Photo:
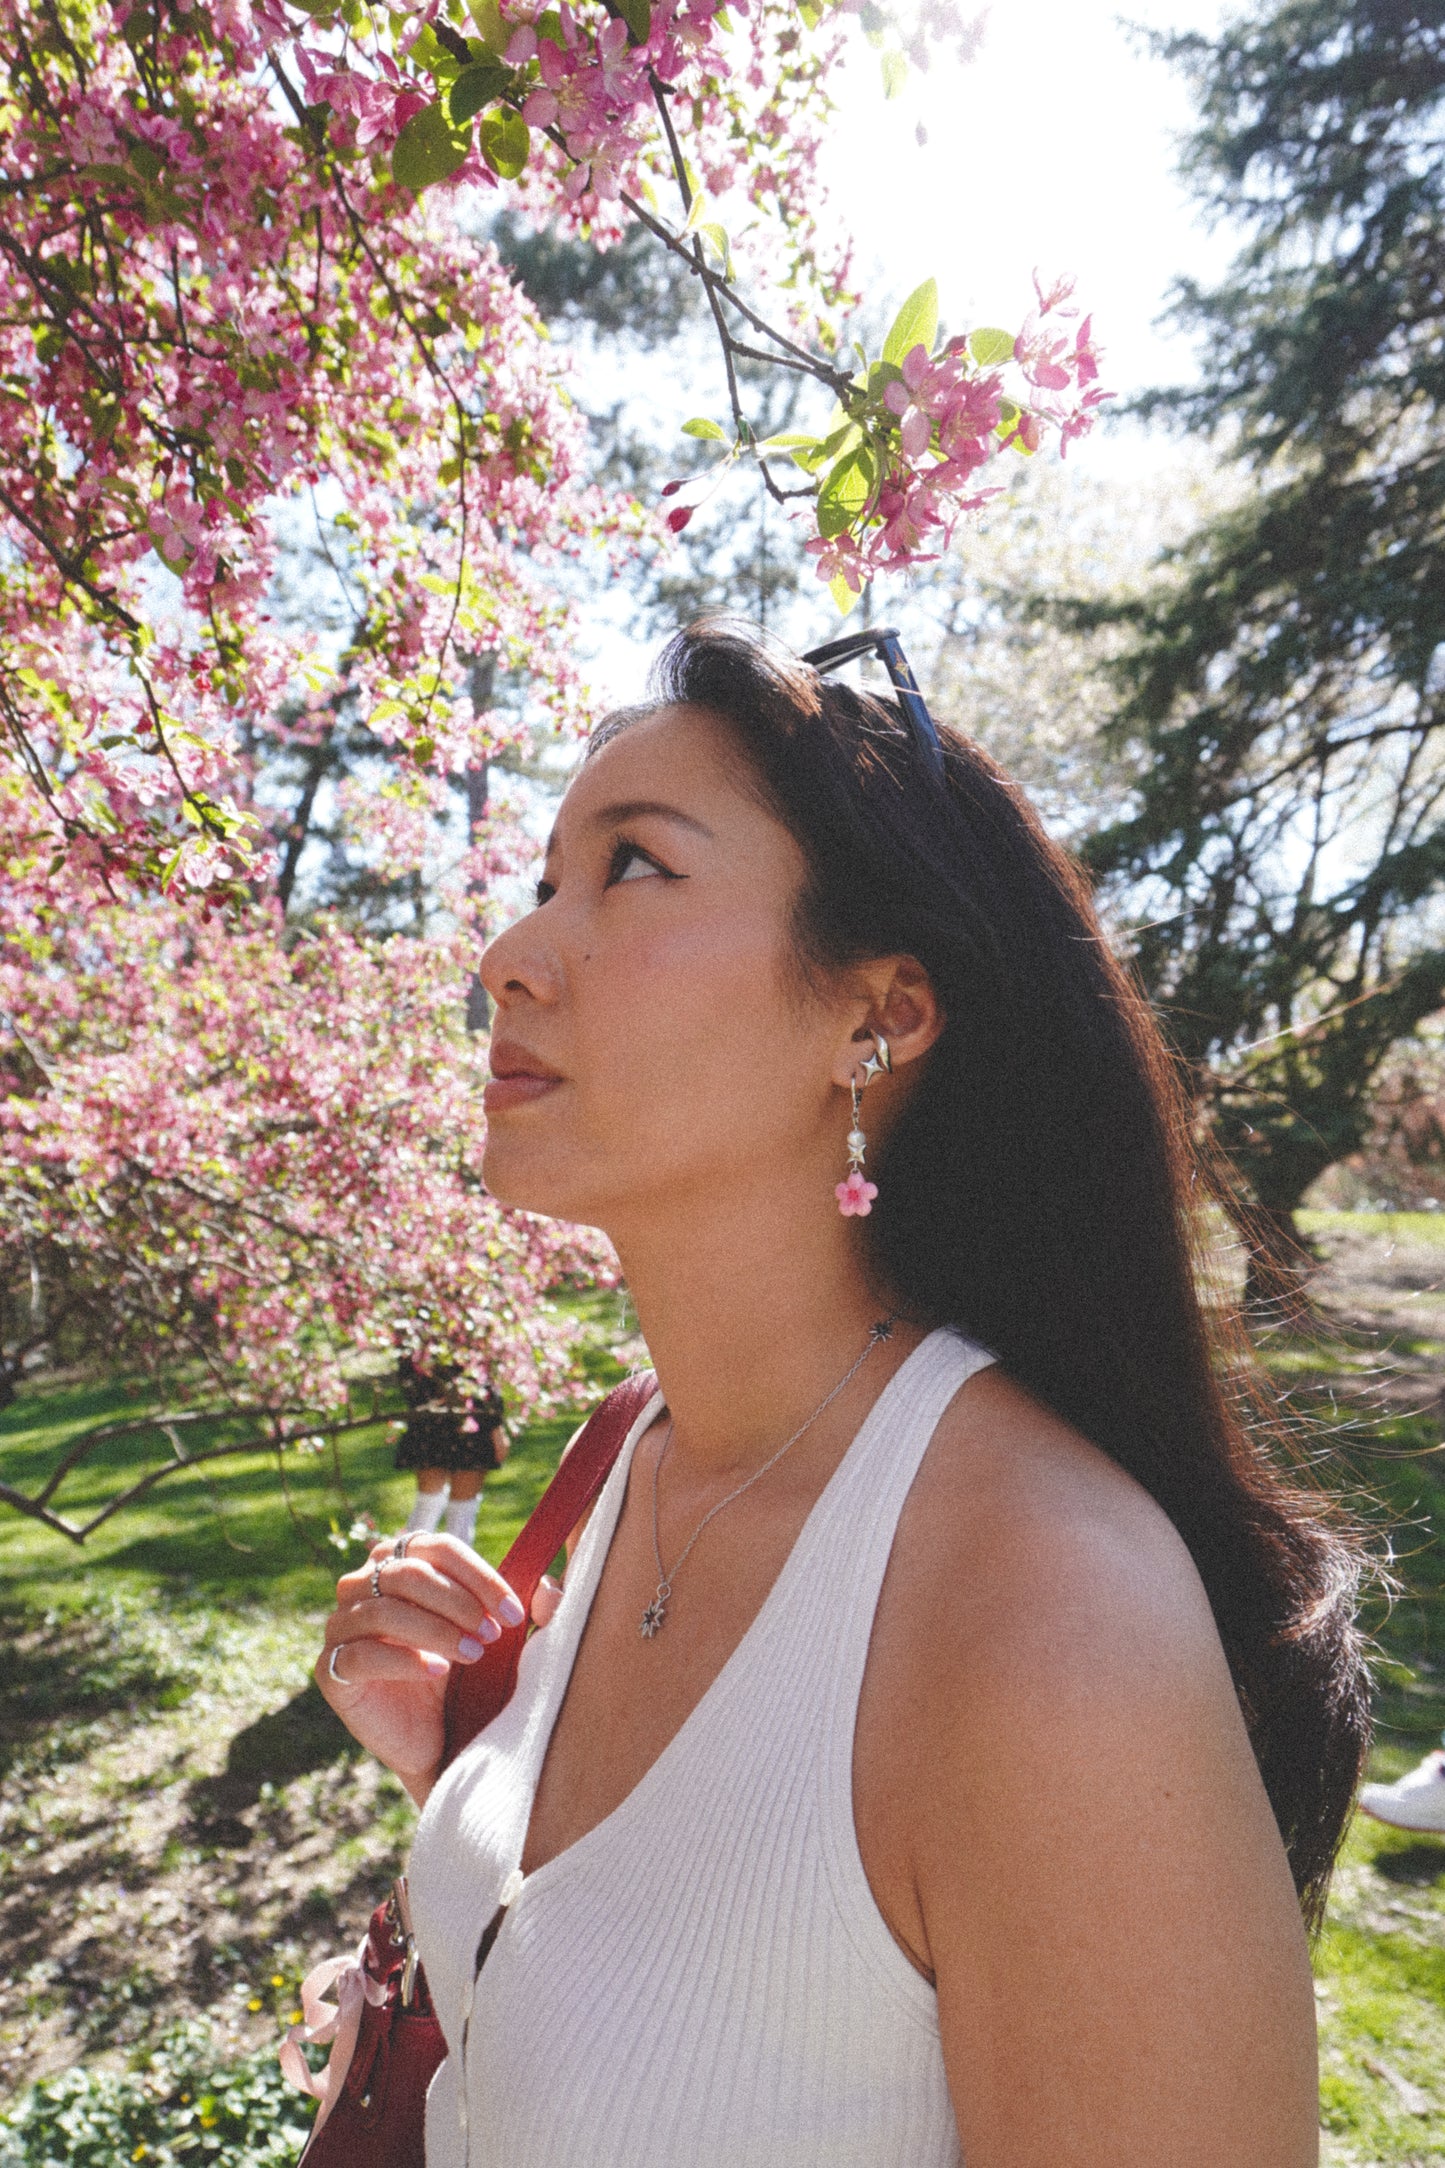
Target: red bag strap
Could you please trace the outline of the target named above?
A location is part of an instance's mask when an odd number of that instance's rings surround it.
[[[559,1466],[537,1506],[502,1562],[500,1570],[529,1615],[538,1583],[582,1517],[597,1498],[635,1422],[659,1388],[650,1372],[627,1377],[594,1411]],[[453,1665],[446,1697],[444,1766],[459,1754],[510,1700],[528,1627],[507,1628],[474,1665]]]

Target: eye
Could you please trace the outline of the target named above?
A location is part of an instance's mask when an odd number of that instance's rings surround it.
[[[550,900],[556,893],[555,885],[541,877],[536,883],[534,889],[534,906],[539,908]]]
[[[640,878],[659,877],[669,880],[679,878],[650,854],[634,843],[620,838],[614,847],[609,864],[607,886]]]

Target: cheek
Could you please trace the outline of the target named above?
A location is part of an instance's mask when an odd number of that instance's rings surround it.
[[[578,1008],[586,1031],[615,1048],[625,1039],[656,1067],[665,1061],[675,1075],[681,1066],[701,1068],[711,1061],[737,1058],[750,1027],[766,1030],[783,994],[774,923],[760,913],[675,925],[635,935],[606,952],[599,946],[583,956],[578,964]]]

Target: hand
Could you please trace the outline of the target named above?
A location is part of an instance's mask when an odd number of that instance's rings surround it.
[[[515,1594],[496,1571],[459,1539],[445,1534],[415,1534],[403,1559],[397,1559],[391,1538],[374,1547],[366,1564],[341,1578],[314,1675],[324,1698],[359,1742],[393,1771],[419,1806],[423,1803],[439,1770],[444,1746],[444,1701],[451,1664],[476,1662],[505,1626],[521,1625],[525,1614]],[[374,1569],[378,1567],[379,1595],[373,1591]]]

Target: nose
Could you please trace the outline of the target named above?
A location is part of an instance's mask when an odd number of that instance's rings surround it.
[[[560,990],[561,976],[556,956],[541,924],[542,911],[533,911],[496,936],[484,951],[478,967],[479,978],[495,1004],[504,1007],[524,998],[546,1004],[556,1001]]]

